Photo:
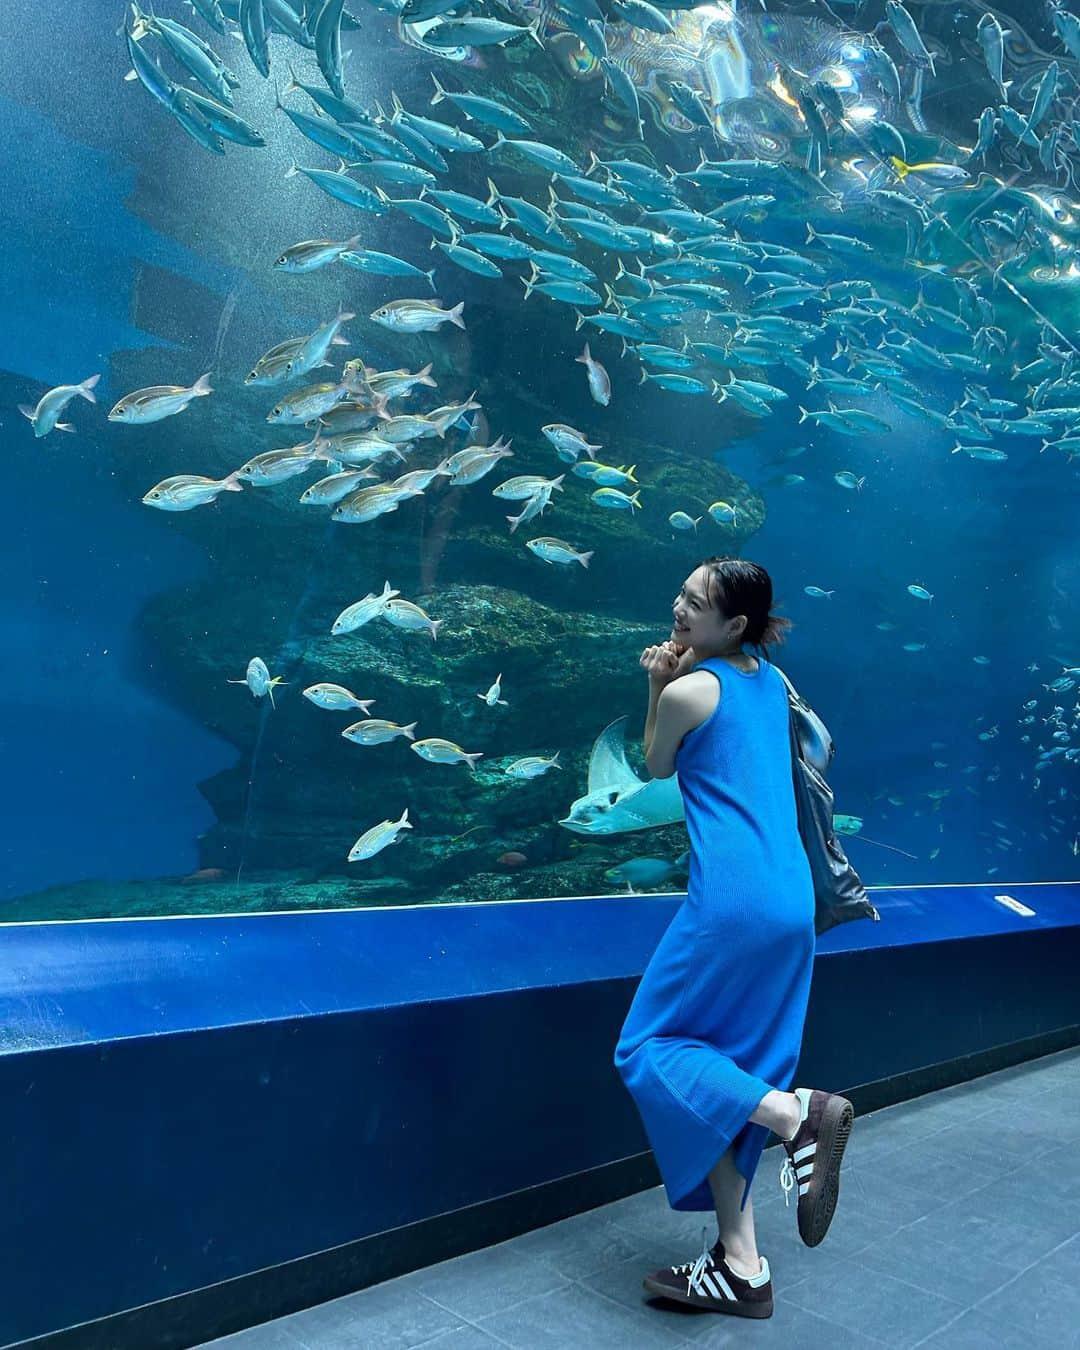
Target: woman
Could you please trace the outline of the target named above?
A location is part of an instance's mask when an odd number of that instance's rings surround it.
[[[644,737],[647,767],[655,778],[678,772],[691,847],[688,893],[642,976],[615,1051],[615,1064],[641,1114],[672,1209],[716,1211],[719,1241],[691,1263],[659,1270],[643,1281],[648,1293],[746,1317],[769,1317],[774,1307],[768,1262],[758,1256],[749,1190],[770,1129],[780,1136],[789,1157],[781,1176],[786,1190],[799,1185],[798,1222],[803,1241],[814,1246],[824,1237],[836,1205],[840,1163],[853,1118],[852,1104],[841,1096],[804,1088],[788,1091],[799,1057],[816,945],[814,884],[798,830],[793,784],[786,687],[766,656],[766,645],[781,640],[791,621],[772,614],[773,590],[768,572],[751,561],[715,556],[701,563],[679,588],[670,640],[645,649],[639,662],[648,673],[650,697]]]

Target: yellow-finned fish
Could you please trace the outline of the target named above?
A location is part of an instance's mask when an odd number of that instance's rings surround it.
[[[890,156],[889,159],[901,181],[910,173],[916,173],[934,181],[946,183],[965,181],[970,175],[960,166],[946,162],[932,161],[908,164],[896,156]]]
[[[639,500],[640,489],[629,495],[613,487],[602,487],[590,494],[590,500],[603,507],[619,509],[641,509]]]

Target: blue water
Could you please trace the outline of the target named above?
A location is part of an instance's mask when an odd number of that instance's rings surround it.
[[[203,868],[287,879],[309,874],[335,878],[334,903],[348,903],[351,879],[393,877],[435,899],[441,874],[414,836],[358,870],[343,859],[357,834],[418,796],[448,884],[488,875],[521,896],[603,890],[602,869],[633,856],[679,854],[675,832],[603,838],[591,872],[571,869],[570,837],[554,823],[583,791],[587,749],[608,722],[625,713],[634,764],[647,700],[636,652],[668,635],[671,596],[695,562],[733,542],[708,520],[660,564],[640,541],[624,544],[614,574],[546,567],[523,552],[520,535],[553,534],[611,556],[621,548],[607,518],[594,538],[552,510],[513,537],[514,554],[499,552],[503,514],[478,510],[500,473],[446,505],[439,486],[387,519],[349,529],[276,507],[313,477],[176,516],[146,509],[138,498],[168,472],[225,473],[255,451],[306,440],[303,428],[268,428],[262,420],[277,391],[244,389],[241,378],[269,345],[312,329],[345,303],[357,313],[344,354],[382,369],[443,361],[427,408],[481,388],[489,433],[516,437],[515,474],[565,471],[536,433],[542,421],[566,421],[604,440],[606,463],[637,462],[647,509],[650,445],[688,465],[719,463],[765,502],[765,523],[735,548],[766,566],[794,633],[773,655],[826,720],[838,748],[831,772],[837,810],[864,820],[847,851],[869,884],[1070,878],[1077,875],[1076,763],[1036,764],[1053,705],[1071,722],[1076,690],[1051,696],[1043,685],[1079,660],[1076,466],[1034,438],[1001,438],[1010,459],[992,464],[949,453],[957,437],[903,410],[883,391],[858,403],[893,424],[889,435],[851,439],[797,423],[796,405],[824,408],[824,398],[782,367],[740,369],[791,393],[772,418],[754,420],[726,404],[643,386],[617,338],[573,326],[572,310],[536,296],[524,304],[517,263],[496,283],[455,268],[404,215],[365,216],[328,199],[288,165],[335,167],[273,109],[289,61],[318,83],[313,56],[272,37],[273,80],[258,78],[240,41],[216,37],[180,4],[160,8],[208,37],[242,78],[236,108],[267,134],[268,146],[214,156],[193,143],[138,84],[124,82],[123,9],[15,2],[0,67],[6,206],[0,269],[0,421],[7,461],[0,517],[7,548],[0,611],[5,695],[0,720],[7,789],[0,827],[1,894],[9,899],[82,882],[171,878]],[[385,540],[394,586],[446,622],[447,644],[392,631],[377,650],[350,646],[341,683],[390,679],[375,660],[408,665],[415,685],[446,690],[418,730],[500,756],[562,753],[571,769],[511,798],[489,782],[469,797],[463,767],[423,766],[400,744],[367,752],[340,741],[338,720],[301,700],[303,686],[328,677],[317,642],[342,604],[382,585],[384,568],[370,541]],[[414,111],[494,135],[429,102],[432,69],[447,86],[503,95],[534,118],[538,138],[619,157],[636,143],[564,70],[565,41],[488,50],[465,66],[402,45],[390,17],[356,1],[361,34],[345,34],[347,94],[364,106],[389,108],[392,90]],[[579,617],[582,643],[600,621],[655,625],[655,635],[612,647],[619,674],[584,689],[486,647],[481,670],[453,655],[454,614],[439,605],[452,586],[500,588]],[[273,271],[273,258],[298,239],[352,234],[436,272],[440,299],[466,302],[467,333],[406,342],[367,321],[376,304],[417,290],[335,266],[302,278]],[[979,11],[956,6],[956,44],[924,91],[929,130],[971,146],[970,111],[989,99],[969,41]],[[1007,372],[1034,357],[1039,314],[1074,332],[1072,286],[1034,288],[1019,308],[977,272],[1014,345],[985,384],[1027,406],[1029,380]],[[211,369],[213,398],[149,429],[115,427],[104,413],[139,383],[188,383]],[[486,197],[486,177],[544,206],[549,178],[495,156],[457,156],[442,183]],[[98,371],[97,403],[68,407],[78,433],[37,439],[15,406]],[[287,674],[274,713],[225,683],[256,653]],[[848,271],[913,298],[896,230],[879,230],[879,256]],[[1074,81],[1080,70],[1039,20],[1037,43],[1016,40],[1014,73],[1030,79],[1053,57]],[[456,721],[502,668],[516,722]],[[181,605],[191,647],[155,650],[141,616]],[[591,403],[576,356],[586,336],[613,378],[612,407]],[[699,148],[646,115],[646,145],[661,160],[693,165]],[[949,411],[964,377],[913,371],[932,406]],[[411,722],[403,682],[379,685],[375,715]],[[761,236],[802,246],[800,221],[763,225]],[[834,7],[862,33],[873,27],[873,5]],[[832,477],[844,468],[868,478],[862,492],[845,491]],[[521,848],[530,865],[510,875],[496,859]],[[711,158],[742,153],[709,137],[699,142]],[[561,123],[536,101],[537,82],[563,111]],[[666,547],[673,536],[662,516],[644,517]],[[943,42],[941,14],[911,5]],[[454,787],[439,813],[431,773]],[[905,593],[915,581],[935,595],[928,605]],[[1029,699],[1038,700],[1036,725],[1020,725]],[[779,31],[799,7],[774,5]],[[779,451],[802,443],[808,453],[780,463]],[[806,584],[836,591],[830,600],[805,596]],[[796,488],[776,484],[787,471],[806,475]],[[812,350],[828,365],[832,342]]]

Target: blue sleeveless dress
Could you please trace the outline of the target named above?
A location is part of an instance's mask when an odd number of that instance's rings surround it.
[[[800,1053],[816,945],[814,892],[809,865],[798,830],[792,774],[787,693],[772,663],[760,658],[757,672],[741,672],[722,658],[710,658],[694,667],[714,674],[722,687],[715,712],[683,738],[675,759],[691,846],[688,892],[644,972],[617,1042],[614,1063],[638,1108],[673,1210],[713,1210],[708,1174],[728,1148],[746,1182],[739,1209],[744,1209],[770,1129],[748,1121],[769,1089],[790,1090]]]

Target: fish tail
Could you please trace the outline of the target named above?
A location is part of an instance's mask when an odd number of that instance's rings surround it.
[[[414,731],[415,728],[418,723],[414,721],[413,723],[402,727],[403,734],[410,740],[415,740]]]
[[[464,302],[462,301],[452,308],[448,313],[449,320],[461,329],[465,330],[465,323],[462,317]]]
[[[211,373],[208,371],[199,377],[192,387],[191,391],[194,396],[206,396],[213,392],[209,382]]]
[[[809,417],[809,412],[799,404],[800,419],[799,417],[799,425]]]
[[[476,772],[476,766],[474,761],[482,757],[483,757],[483,752],[471,752],[463,756],[468,765],[471,771]]]
[[[411,829],[413,828],[412,824],[408,820],[408,806],[403,811],[402,815],[396,823],[402,827]]]
[[[534,278],[526,278],[519,278],[524,286],[525,292],[525,297],[526,301],[530,296],[532,292]]]
[[[591,361],[591,356],[588,342],[586,342],[582,354],[575,358],[576,362],[588,365]]]
[[[626,474],[627,480],[635,483],[639,481],[634,476],[634,469],[636,468],[636,464],[630,466],[630,467]]]
[[[585,321],[585,317],[580,310],[575,308],[574,311],[577,317],[577,321],[575,327],[575,331],[579,330]]]
[[[433,106],[443,101],[447,96],[446,91],[439,81],[435,73],[431,72],[432,79],[434,83],[436,92],[430,100],[430,106]]]
[[[528,25],[527,32],[536,42],[540,46],[541,50],[545,50],[543,41],[540,35],[540,28],[543,21],[542,15],[538,15],[536,19],[532,24]]]
[[[96,403],[96,399],[92,391],[100,379],[100,372],[81,382],[77,387],[79,393],[83,398],[92,403]]]
[[[910,170],[910,166],[896,156],[892,154],[889,159],[901,181],[905,178],[907,174]]]
[[[499,198],[499,191],[497,186],[489,176],[487,182],[489,189],[489,196],[485,204],[492,207]]]
[[[431,377],[430,373],[433,363],[430,362],[416,374],[416,382],[431,387],[437,387],[437,381]]]
[[[434,276],[435,269],[433,268],[423,273],[428,279],[432,294],[436,294],[436,290]],[[430,382],[434,385],[434,380]],[[430,364],[428,368],[430,370]]]
[[[432,622],[430,629],[433,641],[437,639],[437,629],[447,621],[443,620],[436,620]]]
[[[640,376],[639,384],[644,384],[649,377],[647,373],[643,366]]]
[[[585,568],[588,568],[590,559],[594,556],[594,551],[589,551],[578,555],[578,559]]]

